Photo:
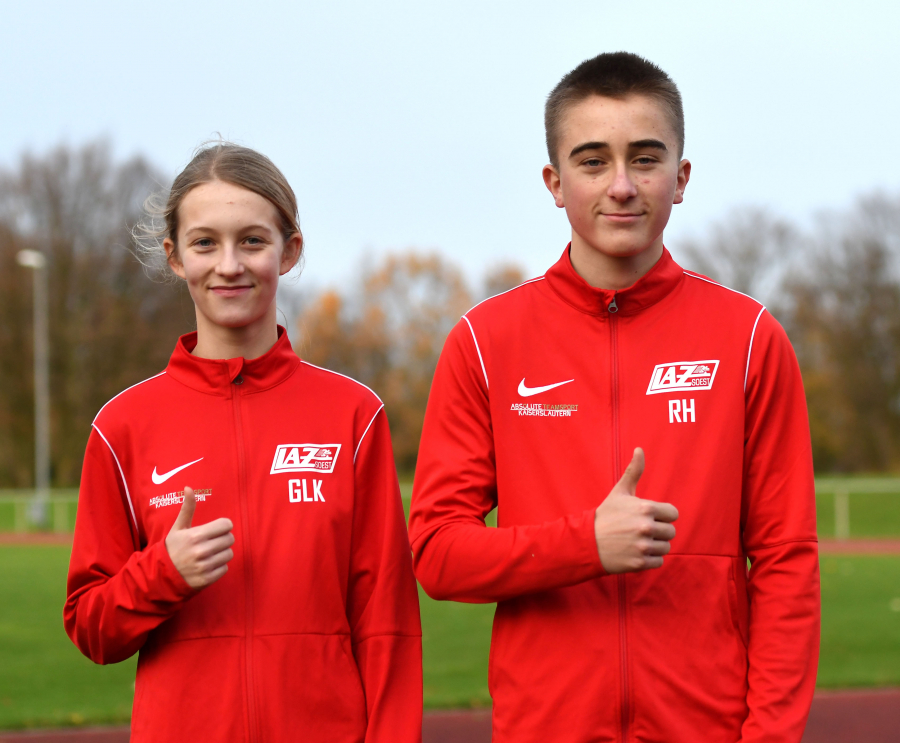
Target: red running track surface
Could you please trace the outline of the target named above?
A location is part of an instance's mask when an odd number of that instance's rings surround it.
[[[818,692],[814,701],[803,743],[898,743],[900,739],[900,689]],[[490,710],[459,710],[454,711],[426,713],[423,728],[423,743],[491,743]],[[128,743],[129,735],[128,727],[26,732],[0,734],[0,743]]]

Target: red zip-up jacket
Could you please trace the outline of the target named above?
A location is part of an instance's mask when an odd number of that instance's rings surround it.
[[[281,327],[275,347],[258,359],[207,360],[191,356],[197,334],[182,336],[164,372],[121,393],[101,410],[94,422],[85,457],[64,618],[67,633],[85,655],[99,664],[121,661],[139,651],[131,741],[211,743],[300,741],[388,743],[420,741],[422,708],[421,639],[417,595],[386,417],[380,400],[369,389],[341,375],[301,362]],[[169,557],[164,541],[181,507],[185,485],[193,488],[197,499],[194,526],[225,516],[234,522],[234,557],[224,578],[197,592],[186,584]]]
[[[592,288],[573,270],[567,250],[547,274],[469,310],[447,339],[432,386],[418,459],[410,522],[414,566],[421,585],[435,599],[497,603],[489,666],[495,743],[618,741],[711,743],[800,742],[814,689],[818,654],[819,594],[813,475],[804,391],[795,357],[783,329],[757,301],[680,268],[668,253],[632,287],[616,292]],[[647,462],[637,496],[672,503],[678,508],[677,534],[661,569],[613,576],[604,573],[594,537],[594,511],[622,474],[636,446],[644,447]],[[485,528],[484,517],[497,506],[498,528]]]

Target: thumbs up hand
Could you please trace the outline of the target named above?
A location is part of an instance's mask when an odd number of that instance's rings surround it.
[[[670,550],[670,541],[675,537],[675,528],[672,524],[678,517],[678,510],[670,504],[636,498],[636,488],[644,468],[644,455],[642,449],[636,448],[632,459],[621,478],[595,512],[594,529],[599,555],[604,568],[609,573],[621,573],[662,567],[664,557]]]
[[[235,541],[232,531],[233,523],[225,517],[196,527],[192,527],[192,520],[196,506],[194,491],[189,486],[184,489],[184,500],[179,513],[165,540],[166,548],[173,563],[187,584],[196,589],[204,588],[220,579],[227,571],[227,563],[233,558],[234,554],[231,548]]]

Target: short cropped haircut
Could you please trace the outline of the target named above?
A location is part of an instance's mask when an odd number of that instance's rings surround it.
[[[554,167],[559,167],[558,157],[559,135],[561,125],[568,108],[593,95],[619,99],[632,95],[643,95],[655,98],[664,108],[677,137],[680,159],[684,149],[684,117],[682,99],[677,86],[665,72],[653,63],[635,54],[626,52],[603,53],[583,62],[562,78],[547,98],[545,109],[545,131],[549,158]]]

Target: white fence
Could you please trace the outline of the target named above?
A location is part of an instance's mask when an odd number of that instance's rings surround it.
[[[900,478],[863,478],[841,477],[824,477],[816,479],[816,495],[833,494],[834,500],[835,539],[848,539],[850,535],[850,494],[871,494],[875,493],[894,494],[900,494]]]
[[[0,490],[0,508],[12,509],[13,520],[13,532],[22,533],[32,530],[36,526],[31,522],[30,508],[36,503],[34,491],[30,489],[18,489],[14,490]],[[73,531],[75,521],[70,518],[70,505],[77,502],[77,489],[60,489],[52,491],[46,503],[49,517],[49,527],[56,533],[67,533]]]
[[[900,494],[900,478],[890,478],[822,477],[816,479],[816,496],[832,494],[834,499],[835,539],[847,539],[850,535],[850,495],[875,493]],[[70,532],[74,527],[74,522],[71,518],[70,505],[77,502],[77,489],[58,489],[51,492],[48,501],[50,528],[57,533]],[[13,512],[13,531],[18,532],[25,532],[35,527],[30,523],[29,508],[34,502],[34,491],[29,489],[0,490],[0,508],[12,506]]]

